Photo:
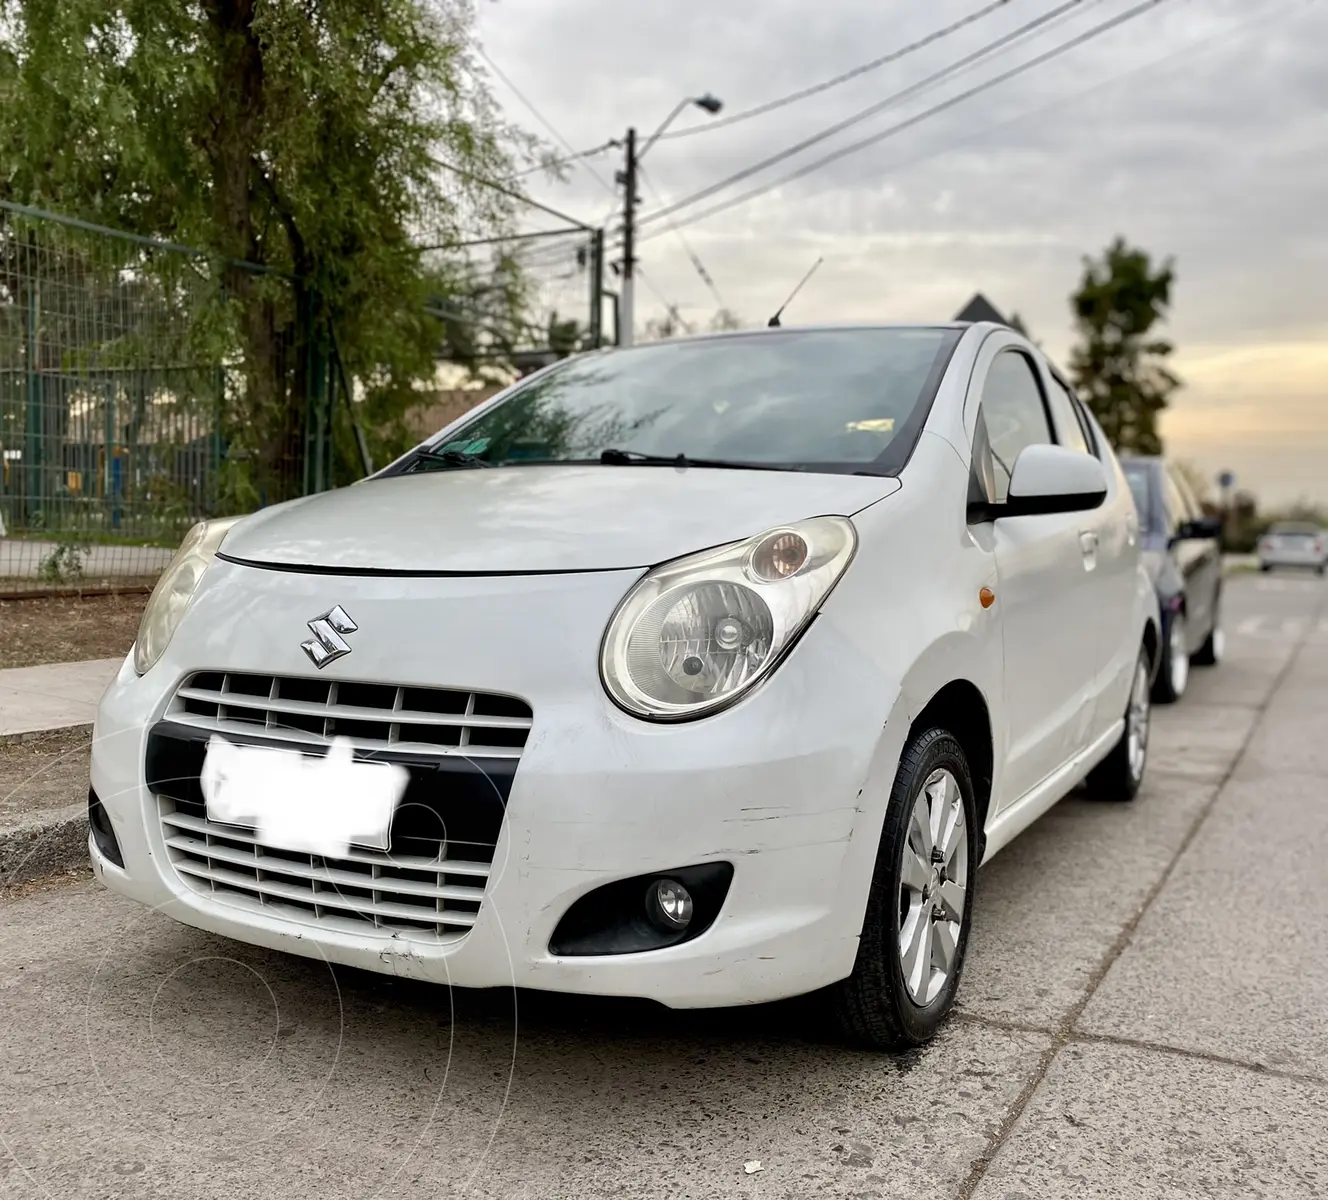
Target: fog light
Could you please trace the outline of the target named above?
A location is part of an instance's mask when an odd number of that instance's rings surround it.
[[[646,899],[647,912],[653,922],[664,931],[675,932],[685,929],[693,917],[693,900],[687,889],[673,879],[659,879],[652,882],[647,890]]]

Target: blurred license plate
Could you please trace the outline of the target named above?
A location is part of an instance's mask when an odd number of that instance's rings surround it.
[[[352,845],[387,851],[392,817],[410,776],[406,769],[396,764],[354,760],[350,742],[335,738],[326,756],[305,756],[292,750],[236,745],[214,734],[208,744],[201,779],[208,820],[255,830],[261,844],[298,852],[341,858]]]

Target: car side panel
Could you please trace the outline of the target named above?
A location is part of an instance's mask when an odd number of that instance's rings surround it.
[[[924,430],[897,493],[855,515],[860,544],[854,564],[827,601],[819,620],[833,622],[874,666],[879,677],[898,682],[901,700],[888,728],[882,729],[882,751],[858,801],[864,810],[853,840],[866,839],[873,863],[883,815],[907,728],[942,687],[958,679],[971,683],[985,699],[991,719],[994,747],[993,808],[1004,787],[1002,766],[1005,758],[1004,670],[999,603],[984,610],[978,595],[984,586],[999,590],[992,547],[969,528],[966,519],[968,465],[946,439]],[[925,577],[915,569],[901,576],[900,564],[928,564]]]
[[[1143,564],[1139,520],[1129,485],[1118,459],[1096,419],[1086,412],[1108,479],[1109,493],[1103,507],[1114,522],[1116,540],[1106,544],[1115,553],[1115,561],[1107,565],[1110,586],[1102,593],[1102,609],[1093,613],[1101,625],[1100,685],[1098,707],[1094,728],[1099,732],[1110,727],[1125,711],[1145,630],[1149,622],[1160,632],[1160,612],[1157,591]]]
[[[1091,626],[1095,643],[1093,677],[1090,689],[1088,718],[1075,727],[1070,740],[1071,755],[1096,742],[1121,714],[1112,707],[1121,668],[1121,647],[1133,643],[1126,668],[1131,673],[1138,647],[1134,635],[1137,613],[1135,598],[1141,542],[1140,521],[1130,486],[1116,457],[1086,409],[1078,407],[1088,424],[1092,444],[1086,448],[1102,462],[1109,492],[1100,507],[1077,514],[1081,536],[1091,537],[1092,551],[1085,557],[1084,603],[1077,615],[1078,622]],[[1043,363],[1048,390],[1059,385]],[[1058,431],[1064,443],[1068,439],[1058,420]]]
[[[1005,787],[997,807],[1012,803],[1057,771],[1088,740],[1098,703],[1094,686],[1097,658],[1094,633],[1081,616],[1092,590],[1095,555],[1083,542],[1093,514],[1068,513],[1004,518],[974,528],[974,536],[986,540],[997,562],[999,582],[995,608],[999,608],[1005,659],[1004,717],[1008,740]],[[1043,397],[1049,394],[1051,382],[1043,360],[1012,332],[996,329],[987,336],[975,362],[965,406],[965,423],[976,425],[989,372],[1005,350],[1021,350],[1034,365]],[[1043,399],[1051,435],[1058,436],[1052,413]],[[972,441],[966,459],[972,461]]]
[[[1193,653],[1205,641],[1212,626],[1221,569],[1219,544],[1216,539],[1186,539],[1176,540],[1171,552],[1184,583],[1187,642],[1187,649]],[[1175,537],[1185,523],[1202,516],[1202,511],[1179,474],[1166,462],[1160,468],[1165,481],[1161,492],[1172,501],[1164,505],[1169,536]]]
[[[1126,476],[1099,427],[1094,430],[1109,489],[1103,504],[1090,515],[1098,538],[1096,578],[1085,618],[1093,622],[1097,640],[1095,695],[1095,714],[1090,741],[1095,739],[1122,717],[1140,648],[1143,607],[1139,595],[1154,596],[1154,590],[1141,563],[1141,536],[1139,519]]]

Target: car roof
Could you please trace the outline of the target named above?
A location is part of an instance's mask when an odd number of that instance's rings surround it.
[[[681,337],[666,339],[668,344],[688,343],[804,333],[867,330],[967,330],[976,323],[951,321],[923,322],[891,322],[851,321],[826,323],[781,325],[774,327],[763,326],[754,328],[690,334]],[[667,343],[650,342],[637,342],[628,347],[606,346],[605,350],[637,349]]]
[[[654,345],[705,342],[796,333],[863,330],[940,330],[964,333],[971,329],[1007,333],[1019,338],[1028,352],[1036,355],[1056,381],[1068,390],[1073,390],[1066,373],[1039,347],[1026,336],[1007,324],[990,321],[967,321],[947,320],[931,322],[898,322],[864,321],[768,326],[746,329],[691,334],[661,342],[634,343],[626,347],[609,345],[589,353],[596,354],[627,352]]]

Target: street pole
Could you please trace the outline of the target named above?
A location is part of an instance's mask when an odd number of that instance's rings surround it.
[[[595,231],[591,240],[590,283],[590,306],[588,336],[591,349],[599,349],[603,344],[604,243],[604,231],[601,227]]]
[[[626,135],[624,181],[625,194],[624,213],[624,253],[620,303],[619,308],[619,345],[632,346],[634,339],[634,272],[635,212],[637,201],[637,157],[635,128],[629,128]]]

